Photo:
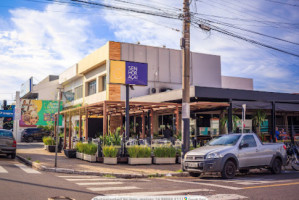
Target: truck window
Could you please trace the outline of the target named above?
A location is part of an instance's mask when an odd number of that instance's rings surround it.
[[[253,136],[251,135],[246,135],[242,138],[241,145],[246,143],[250,146],[248,147],[256,147],[257,145],[255,140]]]

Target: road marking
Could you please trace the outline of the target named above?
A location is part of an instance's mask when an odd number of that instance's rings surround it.
[[[217,195],[204,196],[208,198],[208,200],[228,200],[243,199],[247,199],[248,197],[243,196],[236,194],[215,194]]]
[[[291,180],[282,180],[268,179],[264,179],[256,178],[254,179],[242,179],[226,180],[221,180],[217,179],[213,180],[202,180],[202,179],[199,181],[207,182],[211,182],[220,181],[226,183],[232,183],[242,185],[253,185],[262,184],[273,183],[273,181],[278,182],[287,182]]]
[[[241,189],[249,189],[260,188],[271,187],[284,186],[291,185],[295,185],[299,184],[299,182],[295,182],[293,183],[289,183],[281,184],[267,185],[259,186],[245,187]]]
[[[130,195],[137,196],[153,196],[157,195],[178,194],[183,193],[200,192],[208,192],[213,191],[215,190],[203,189],[187,189],[183,190],[179,190],[165,191],[147,192],[140,192],[124,193],[110,194],[105,196],[132,196]]]
[[[40,172],[31,168],[28,167],[22,164],[16,164],[14,165],[18,167],[27,173],[32,174],[40,174]]]
[[[75,183],[78,185],[112,185],[123,184],[123,182],[91,182],[87,183]]]
[[[95,192],[98,191],[108,191],[115,190],[120,191],[125,190],[138,189],[142,189],[134,186],[128,186],[126,187],[109,187],[93,188],[87,188],[88,190],[95,191]]]
[[[134,182],[148,182],[151,180],[139,179],[128,179],[112,178],[88,178],[90,179],[86,178],[76,178],[72,179],[66,179],[64,180],[71,181],[119,181]]]
[[[83,175],[80,175],[76,176],[59,176],[57,177],[66,178],[99,178],[99,176],[91,176],[85,175],[87,176]]]
[[[8,173],[8,171],[1,166],[0,167],[0,173]]]
[[[178,180],[164,179],[162,180],[166,180],[168,181],[181,183],[194,184],[207,186],[218,187],[227,189],[236,190],[240,190],[244,188],[234,187],[229,186],[214,184],[204,183],[196,182],[182,181]]]

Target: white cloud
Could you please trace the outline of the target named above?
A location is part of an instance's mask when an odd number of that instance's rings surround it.
[[[106,41],[96,38],[91,30],[92,25],[86,16],[80,16],[70,13],[75,9],[65,6],[50,4],[42,11],[21,8],[19,9],[10,10],[11,16],[11,30],[0,30],[0,53],[1,69],[0,78],[1,92],[11,92],[19,89],[21,83],[33,75],[37,80],[41,80],[50,74],[58,74],[68,67],[82,59],[86,54],[102,45]]]

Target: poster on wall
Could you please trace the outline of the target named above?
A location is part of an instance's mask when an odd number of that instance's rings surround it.
[[[49,125],[54,125],[54,115],[58,110],[58,101],[37,100],[32,100],[25,99],[21,100],[21,114],[20,127],[35,127],[38,125],[46,126]],[[60,126],[62,123],[62,116],[60,116],[59,123]],[[60,108],[61,110],[62,108],[62,103]]]

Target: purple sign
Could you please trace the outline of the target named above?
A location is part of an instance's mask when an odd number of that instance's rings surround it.
[[[129,61],[126,62],[126,84],[135,85],[145,85],[146,87],[148,80],[148,67],[147,63],[127,62]]]

